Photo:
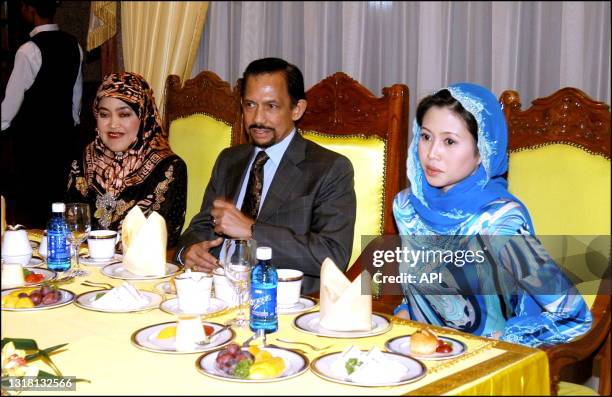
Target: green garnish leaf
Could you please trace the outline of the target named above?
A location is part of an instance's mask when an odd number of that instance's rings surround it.
[[[351,358],[345,363],[345,367],[349,375],[353,373],[355,371],[355,367],[362,365],[364,363],[355,358]]]
[[[98,300],[100,298],[105,295],[105,292],[100,292],[96,294],[94,298],[94,300]]]

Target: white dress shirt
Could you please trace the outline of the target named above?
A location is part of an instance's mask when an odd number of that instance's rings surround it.
[[[40,50],[34,42],[29,41],[20,46],[15,56],[14,66],[6,88],[6,93],[1,105],[1,130],[3,131],[10,127],[12,121],[17,114],[23,102],[25,92],[32,86],[41,67],[42,63],[42,55]],[[79,124],[82,90],[82,70],[83,52],[79,43],[80,60],[77,78],[73,88],[72,113],[75,125]],[[38,33],[48,31],[56,31],[60,29],[57,24],[47,24],[36,26],[29,34],[31,38]]]
[[[261,151],[264,149],[269,158],[264,165],[264,176],[261,197],[258,210],[260,210],[264,202],[273,178],[286,150],[294,136],[296,131],[294,128],[289,135],[285,137],[282,141],[275,144],[265,149],[256,147],[247,169],[245,175],[236,204],[236,208],[240,209],[242,205],[246,191],[251,168],[256,156]]]

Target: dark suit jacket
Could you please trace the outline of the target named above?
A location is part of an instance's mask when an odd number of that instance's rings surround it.
[[[326,257],[332,258],[341,271],[347,268],[352,248],[356,208],[356,199],[354,189],[354,174],[351,162],[346,157],[315,144],[296,133],[283,156],[259,213],[253,234],[258,246],[270,246],[272,250],[272,263],[278,268],[289,268],[301,270],[304,274],[302,293],[318,292],[321,264]],[[222,151],[216,161],[210,181],[205,192],[200,212],[194,218],[180,239],[177,254],[185,247],[199,242],[217,238],[209,219],[213,200],[220,198],[236,201],[251,157],[254,150],[254,146],[246,144],[228,148]],[[210,251],[218,257],[220,247]]]

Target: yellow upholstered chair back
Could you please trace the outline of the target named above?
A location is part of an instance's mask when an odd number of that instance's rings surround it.
[[[364,87],[344,73],[340,72],[326,78],[309,89],[306,94],[308,105],[305,113],[298,123],[298,127],[305,137],[329,149],[345,155],[351,162],[354,169],[357,206],[353,247],[349,267],[355,262],[362,250],[362,236],[374,236],[397,233],[392,212],[392,202],[394,197],[405,185],[406,177],[405,169],[407,146],[408,86],[398,84],[383,89],[383,97],[376,97]]]
[[[164,113],[166,130],[169,131],[169,140],[172,150],[186,162],[188,178],[187,193],[187,205],[184,229],[188,226],[191,220],[200,210],[204,192],[209,180],[216,158],[223,149],[238,142],[240,130],[240,102],[238,93],[232,90],[229,84],[210,71],[203,71],[194,78],[186,81],[182,88],[179,76],[170,75],[166,82],[165,104]]]
[[[522,111],[518,92],[505,90],[500,99],[504,109],[509,131],[509,167],[508,174],[509,190],[526,205],[533,220],[535,231],[550,255],[576,285],[590,307],[594,318],[592,330],[577,341],[548,350],[553,381],[558,383],[560,368],[569,362],[555,357],[574,356],[579,358],[604,347],[610,331],[610,211],[611,207],[610,138],[610,111],[608,105],[594,101],[581,91],[573,88],[564,88],[547,97],[534,100],[530,108]],[[610,351],[607,347],[607,373],[602,374],[608,383],[606,395],[610,393],[609,385],[610,373],[609,369]]]

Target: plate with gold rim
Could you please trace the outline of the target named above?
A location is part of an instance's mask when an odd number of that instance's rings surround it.
[[[26,268],[38,267],[44,264],[44,260],[41,256],[34,254],[28,263],[28,264],[22,267]]]
[[[57,290],[60,294],[58,301],[50,304],[40,304],[36,306],[29,308],[19,308],[5,307],[4,303],[0,310],[20,312],[37,311],[56,308],[71,304],[75,297],[74,293],[68,290],[58,288]],[[31,290],[38,289],[35,287],[31,287],[27,286],[29,287],[24,287],[2,290],[1,294],[3,298],[8,295],[12,293],[18,291],[31,293]]]
[[[372,323],[370,330],[356,331],[337,331],[326,329],[320,325],[320,311],[314,311],[301,314],[294,319],[293,326],[298,330],[306,333],[324,337],[345,338],[359,338],[373,336],[383,334],[389,331],[392,327],[390,320],[384,316],[378,314],[372,313]]]
[[[301,296],[299,300],[295,305],[286,307],[277,307],[277,313],[283,315],[292,314],[296,314],[304,312],[310,310],[315,307],[319,304],[312,298],[304,296]]]
[[[332,382],[355,386],[370,387],[386,387],[403,385],[417,381],[426,376],[427,369],[425,365],[417,359],[400,354],[391,352],[381,352],[386,359],[392,360],[401,365],[405,368],[406,373],[398,379],[393,381],[378,381],[374,378],[369,378],[366,380],[353,380],[349,378],[345,371],[340,372],[337,368],[344,368],[344,366],[338,366],[333,364],[338,360],[342,359],[343,352],[339,351],[322,355],[313,360],[310,366],[311,371],[316,375],[324,379]]]
[[[274,357],[278,357],[282,358],[285,364],[285,369],[281,375],[277,377],[264,379],[248,379],[240,378],[229,374],[216,367],[216,360],[218,355],[222,350],[221,348],[204,354],[197,359],[195,364],[198,371],[206,375],[217,379],[234,382],[247,383],[265,383],[282,381],[296,377],[304,373],[309,368],[309,359],[304,355],[296,351],[288,349],[275,347],[266,347],[260,349],[267,351]],[[248,350],[244,346],[241,350]]]
[[[75,300],[75,305],[81,308],[98,312],[115,313],[124,313],[137,312],[157,308],[163,299],[158,293],[142,290],[137,290],[148,302],[146,305],[138,308],[133,308],[127,309],[123,308],[101,308],[93,306],[93,301],[99,299],[98,295],[103,295],[111,290],[106,289],[98,289],[100,290],[89,291],[78,295]]]
[[[109,277],[117,279],[130,280],[149,280],[160,279],[164,278],[169,277],[177,273],[181,270],[180,266],[170,263],[166,263],[166,271],[164,275],[160,275],[146,276],[136,275],[131,272],[124,267],[123,263],[114,263],[102,267],[101,272],[105,275]]]
[[[413,357],[424,360],[443,360],[457,357],[467,353],[467,346],[462,342],[454,338],[443,336],[437,336],[438,339],[443,341],[450,345],[452,349],[449,353],[440,353],[436,352],[428,355],[416,354],[411,352],[410,347],[411,335],[405,335],[392,338],[385,342],[385,348],[389,351]]]
[[[176,354],[186,354],[207,352],[224,346],[232,341],[235,336],[235,332],[230,328],[224,330],[213,336],[209,344],[203,345],[194,345],[194,350],[190,351],[177,351],[176,346],[175,329],[174,333],[168,332],[169,336],[165,335],[160,336],[160,334],[170,327],[176,327],[177,321],[171,321],[152,325],[142,328],[134,332],[131,336],[131,340],[132,344],[141,349],[157,353]],[[220,323],[204,321],[203,326],[212,327],[214,332],[224,327]]]
[[[18,285],[12,284],[14,285],[7,285],[2,287],[2,290],[11,288],[26,287],[32,287],[40,285],[45,282],[53,280],[57,277],[57,272],[47,269],[34,267],[36,268],[26,268],[29,272],[37,274],[41,274],[45,277],[41,281],[33,283],[28,282],[24,282],[24,284]]]
[[[114,262],[120,261],[124,258],[121,254],[115,253],[111,258],[99,259],[90,258],[89,254],[81,253],[79,256],[79,263],[85,265],[95,267],[101,267],[105,266]]]

